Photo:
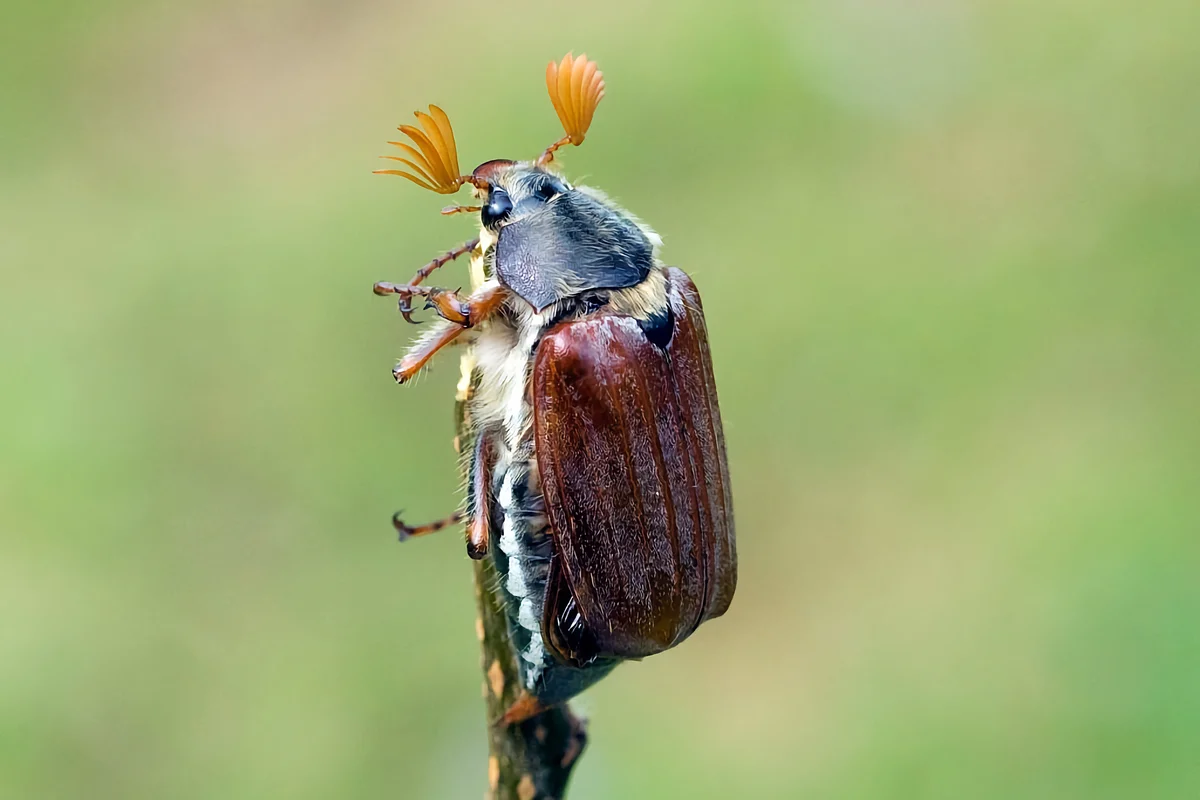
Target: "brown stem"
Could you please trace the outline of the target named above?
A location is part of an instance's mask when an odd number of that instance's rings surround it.
[[[583,724],[565,704],[519,724],[502,726],[495,723],[518,698],[520,686],[517,665],[517,653],[510,636],[508,620],[502,601],[492,588],[500,585],[493,558],[487,557],[473,562],[478,610],[477,632],[481,643],[489,754],[487,771],[490,799],[495,800],[560,800],[565,797],[568,780],[586,742]],[[470,452],[473,445],[467,398],[474,384],[464,392],[460,392],[456,406],[456,448],[461,452]]]

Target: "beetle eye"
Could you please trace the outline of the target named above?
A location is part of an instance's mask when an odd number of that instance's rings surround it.
[[[510,197],[504,189],[497,187],[492,187],[489,194],[487,203],[481,211],[482,224],[486,227],[491,227],[509,214],[513,207]]]

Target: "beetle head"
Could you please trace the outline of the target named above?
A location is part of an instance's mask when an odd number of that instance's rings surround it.
[[[597,192],[573,185],[536,163],[500,162],[486,162],[473,175],[487,183],[488,189],[479,191],[482,200],[481,225],[496,237],[492,270],[499,281],[539,311],[555,302],[599,289],[618,289],[636,285],[645,279],[653,264],[653,244],[633,219]]]
[[[547,168],[559,147],[583,143],[595,110],[605,91],[603,75],[592,61],[569,54],[558,63],[550,62],[546,72],[547,91],[566,134],[531,162],[496,160],[485,162],[468,175],[460,174],[455,140],[447,116],[436,106],[416,115],[421,127],[401,125],[400,129],[417,147],[393,141],[406,155],[386,157],[403,164],[405,168],[378,171],[401,176],[429,190],[450,195],[468,183],[484,204],[480,207],[449,206],[443,213],[479,210],[483,229],[496,237],[493,268],[498,280],[540,312],[555,302],[599,289],[622,289],[643,282],[654,263],[653,234],[642,228],[635,219],[594,190],[573,186]]]

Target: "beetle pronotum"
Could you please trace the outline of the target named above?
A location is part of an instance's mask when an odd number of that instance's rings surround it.
[[[393,370],[398,383],[408,381],[443,347],[466,335],[476,370],[469,417],[475,430],[466,512],[419,528],[393,520],[402,539],[430,533],[466,518],[469,556],[494,559],[519,661],[523,693],[502,720],[517,723],[568,699],[606,675],[618,662],[668,650],[729,607],[736,584],[735,534],[725,446],[700,296],[687,274],[658,260],[661,239],[652,229],[595,189],[570,184],[552,165],[561,146],[582,144],[606,85],[594,62],[569,55],[546,68],[547,89],[566,134],[532,161],[490,160],[467,175],[460,173],[454,135],[446,114],[437,106],[416,114],[420,126],[399,126],[412,143],[393,142],[405,155],[387,157],[405,168],[383,170],[445,195],[470,185],[481,206],[451,206],[442,213],[479,212],[480,235],[421,268],[408,284],[377,283],[375,293],[398,295],[401,313],[412,323],[412,298],[421,296],[440,318]],[[476,284],[469,295],[421,285],[434,270],[469,252]]]

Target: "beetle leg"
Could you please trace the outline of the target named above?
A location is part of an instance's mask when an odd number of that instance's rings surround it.
[[[425,309],[434,309],[442,318],[465,327],[470,327],[468,303],[459,299],[458,294],[461,290],[453,291],[435,289],[430,291],[426,297]]]
[[[409,302],[412,296],[421,296],[428,293],[415,288],[420,284],[435,270],[455,259],[474,250],[479,245],[479,239],[475,238],[454,249],[434,259],[419,269],[408,284],[396,284],[381,282],[375,284],[374,291],[376,295],[395,294],[400,294],[399,308],[405,320],[411,323],[417,323],[410,317],[413,310]]]
[[[475,249],[479,243],[479,238],[475,238],[431,261],[417,271],[410,283],[414,285],[422,283],[431,273],[445,264]]]
[[[426,292],[426,308],[432,308],[442,317],[448,321],[460,325],[465,328],[473,327],[489,316],[500,306],[507,295],[507,290],[496,283],[481,289],[465,301],[460,298],[457,291],[449,291],[441,289],[431,289]]]
[[[450,344],[462,334],[466,329],[458,325],[443,323],[441,327],[436,329],[416,343],[401,360],[393,370],[393,375],[397,383],[403,384],[416,375],[441,348]]]
[[[391,372],[397,384],[402,384],[422,369],[438,351],[455,340],[463,331],[480,323],[495,313],[509,295],[508,290],[497,283],[491,283],[477,291],[466,301],[458,300],[457,292],[440,289],[427,289],[423,287],[396,287],[404,289],[416,289],[413,294],[422,294],[430,298],[432,304],[449,322],[431,331],[410,349]],[[388,294],[392,284],[383,284],[383,294]],[[377,294],[381,285],[376,283]]]
[[[410,301],[413,296],[427,296],[430,290],[425,287],[409,284],[394,284],[386,282],[377,282],[373,287],[374,294],[381,296],[391,294],[396,294],[400,297],[398,306],[399,310],[406,322],[418,325],[418,321],[413,319],[411,315],[414,309],[410,306]]]
[[[440,349],[453,341],[467,329],[478,324],[500,308],[507,296],[507,290],[498,284],[492,283],[483,287],[464,302],[459,299],[456,293],[422,287],[394,287],[390,284],[376,285],[377,293],[390,293],[391,288],[399,288],[429,297],[433,306],[450,321],[435,329],[415,344],[394,369],[393,374],[398,383],[404,383],[413,377]]]
[[[488,552],[490,543],[491,479],[491,461],[493,448],[491,437],[482,431],[477,438],[472,464],[470,495],[471,518],[467,528],[467,552],[470,558],[477,560],[482,559]]]
[[[465,515],[461,512],[456,512],[445,518],[428,524],[412,527],[405,524],[401,518],[402,511],[398,511],[393,515],[392,522],[399,535],[399,541],[403,542],[410,538],[431,534],[462,520]]]
[[[470,513],[456,512],[443,519],[420,526],[409,526],[402,521],[400,511],[393,515],[392,524],[398,532],[400,541],[433,533],[470,517],[468,528],[467,549],[470,557],[477,560],[484,557],[488,551],[489,535],[491,453],[492,449],[490,437],[482,433],[477,439],[472,466]]]

